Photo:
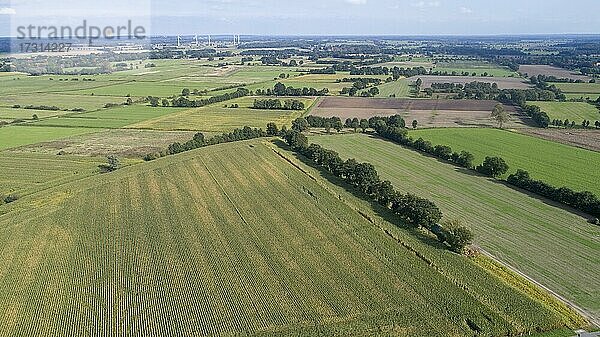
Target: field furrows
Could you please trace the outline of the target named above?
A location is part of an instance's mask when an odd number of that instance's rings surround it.
[[[384,179],[388,179],[402,191],[410,192],[435,201],[447,217],[461,219],[475,230],[477,243],[500,259],[537,280],[577,304],[598,313],[598,298],[591,289],[599,288],[598,280],[588,273],[600,263],[595,253],[600,246],[594,227],[586,223],[586,219],[577,215],[528,196],[496,182],[492,182],[482,177],[475,177],[452,166],[403,148],[395,144],[361,135],[346,135],[348,136],[317,137],[310,139],[339,152],[344,157],[353,157],[373,163]]]
[[[396,243],[316,182],[299,172],[261,143],[244,142],[202,150],[202,157],[185,159],[134,174],[126,174],[127,170],[106,179],[87,179],[88,185],[60,201],[61,211],[43,206],[48,212],[41,215],[33,211],[7,214],[1,218],[3,237],[10,238],[2,252],[0,287],[4,294],[1,316],[10,323],[0,334],[39,332],[34,322],[44,326],[47,334],[73,334],[105,332],[116,335],[161,333],[171,335],[182,333],[193,335],[233,335],[241,333],[296,331],[309,334],[313,331],[360,331],[382,325],[419,335],[460,335],[468,333],[467,319],[486,331],[526,330],[528,325],[480,296],[481,290],[441,274],[411,251]],[[42,306],[36,304],[39,297],[44,299]],[[520,305],[533,305],[526,300]]]

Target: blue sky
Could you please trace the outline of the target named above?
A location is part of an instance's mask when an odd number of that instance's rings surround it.
[[[482,35],[513,34],[578,33],[600,33],[600,0],[501,0],[492,2],[480,0],[297,0],[293,1],[271,0],[173,0],[169,1],[147,0],[62,0],[58,1],[36,0],[0,0],[0,35],[6,35],[8,27],[27,24],[64,24],[75,25],[81,22],[84,18],[97,24],[116,24],[130,18],[144,25],[149,25],[153,34],[243,34],[312,35],[349,34],[426,35],[439,34]]]

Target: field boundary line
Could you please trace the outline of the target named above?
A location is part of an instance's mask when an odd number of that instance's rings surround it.
[[[463,290],[471,297],[487,306],[491,310],[503,316],[499,310],[492,304],[479,298],[477,293],[472,292],[469,286],[459,281],[450,275],[433,261],[416,249],[395,235],[388,229],[380,225],[379,222],[373,219],[359,208],[349,203],[340,195],[336,193],[327,186],[321,180],[316,178],[282,153],[271,147],[272,150],[283,159],[319,184],[324,190],[331,194],[352,210],[356,212],[376,228],[381,231],[388,237],[408,251],[416,255],[420,260],[445,278],[451,283]],[[600,321],[588,312],[530,277],[511,266],[502,262],[491,254],[476,246],[484,255],[490,258],[494,261],[514,272],[528,282],[546,291],[554,297],[582,316],[590,323],[600,328]],[[480,266],[474,265],[474,268],[480,268],[483,270]],[[509,283],[508,287],[513,287]]]
[[[239,210],[237,206],[232,200],[227,193],[221,184],[216,178],[201,157],[198,157],[198,158],[205,168],[213,180],[217,185],[219,188],[223,193],[227,199],[232,205],[238,215],[246,226],[249,226],[248,222],[245,219]]]
[[[526,274],[511,265],[507,263],[502,261],[492,254],[488,252],[479,246],[475,246],[482,254],[496,262],[504,266],[521,277],[544,290],[557,299],[581,315],[591,323],[597,327],[600,327],[600,320],[588,312],[571,301],[565,298],[546,286],[542,284]]]

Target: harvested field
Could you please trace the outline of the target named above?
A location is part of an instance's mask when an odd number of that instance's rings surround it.
[[[456,100],[390,99],[346,98],[337,97],[326,97],[312,110],[311,115],[326,117],[338,116],[343,119],[348,118],[369,118],[375,116],[388,116],[398,114],[408,121],[417,120],[422,127],[457,127],[492,126],[496,123],[490,116],[492,109],[498,103],[494,101]],[[511,122],[507,123],[507,127],[524,126],[523,116],[512,106],[504,106],[511,115]]]
[[[423,82],[422,88],[429,88],[434,83],[449,83],[462,84],[474,82],[492,83],[496,83],[500,89],[526,89],[531,87],[520,78],[514,77],[490,77],[456,76],[417,76],[409,78],[409,81],[413,82],[420,78]]]
[[[563,68],[560,68],[547,65],[521,65],[518,71],[522,74],[526,74],[530,77],[539,75],[554,76],[558,78],[566,78],[570,79],[577,80],[589,81],[591,78],[587,76],[580,74],[575,73]]]
[[[570,145],[595,151],[600,151],[600,130],[585,130],[571,129],[567,130],[561,129],[556,129],[524,128],[522,129],[518,129],[519,132],[529,135],[534,136],[548,140],[555,141],[563,144]]]

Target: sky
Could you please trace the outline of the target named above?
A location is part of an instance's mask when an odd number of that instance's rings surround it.
[[[57,1],[38,0],[0,0],[0,36],[15,36],[16,27],[26,25],[69,25],[74,27],[84,20],[98,26],[126,24],[128,20],[145,27],[152,35],[200,34],[281,35],[483,35],[600,33],[600,0],[500,0],[496,1],[478,0],[240,0],[64,0]]]

